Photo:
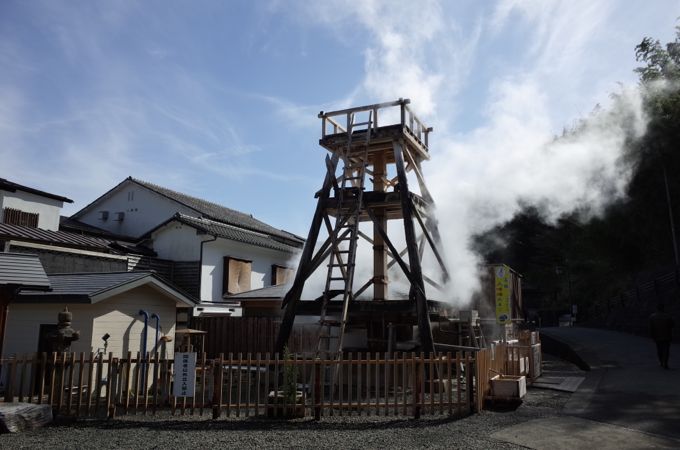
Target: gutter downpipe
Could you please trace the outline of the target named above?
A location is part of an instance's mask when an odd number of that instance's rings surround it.
[[[160,318],[158,314],[154,313],[150,315],[151,319],[156,319],[156,325],[155,340],[154,347],[153,349],[154,353],[158,353],[159,351],[159,342],[160,322]]]
[[[140,310],[138,314],[143,316],[144,318],[143,338],[141,344],[141,356],[143,361],[147,360],[146,359],[147,351],[148,325],[149,314],[144,310]],[[142,371],[141,380],[146,380],[146,361],[141,366]],[[142,386],[147,385],[143,382]]]

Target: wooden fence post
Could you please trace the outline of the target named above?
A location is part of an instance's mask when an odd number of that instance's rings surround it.
[[[321,416],[321,398],[323,394],[321,392],[322,387],[321,382],[321,368],[320,359],[316,358],[314,361],[314,406],[315,404],[314,411],[315,420],[320,420]]]
[[[14,392],[14,387],[16,375],[16,360],[17,356],[15,354],[12,358],[10,363],[8,367],[9,374],[8,375],[8,381],[5,389],[5,393],[4,402],[13,402]]]
[[[466,352],[465,358],[466,364],[466,386],[467,402],[470,413],[476,409],[474,403],[473,379],[474,379],[473,367],[471,363],[472,360],[470,352]]]
[[[222,392],[221,377],[222,369],[221,354],[220,358],[214,360],[213,369],[213,393],[212,406],[213,414],[212,413],[213,420],[219,418],[221,413],[221,402]]]
[[[114,359],[111,352],[109,354],[109,362],[107,376],[107,417],[112,420],[115,416],[116,402],[116,395],[118,380],[117,374],[118,358]]]
[[[420,398],[422,394],[421,388],[422,382],[422,367],[421,358],[413,354],[414,373],[413,380],[414,385],[413,388],[413,413],[414,419],[419,419],[421,415],[421,403]]]

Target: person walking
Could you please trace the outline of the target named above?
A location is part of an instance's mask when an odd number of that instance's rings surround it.
[[[657,306],[657,312],[653,313],[649,318],[650,334],[653,340],[655,341],[657,349],[657,353],[661,367],[665,369],[669,369],[668,360],[669,362],[669,354],[672,337],[672,330],[674,326],[674,321],[671,315],[665,312],[664,304],[660,303]]]

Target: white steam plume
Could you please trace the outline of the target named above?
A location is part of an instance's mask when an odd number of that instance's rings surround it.
[[[315,21],[334,28],[340,38],[350,35],[347,29],[362,26],[370,43],[364,52],[365,72],[363,83],[341,102],[346,106],[408,97],[421,117],[436,128],[431,140],[432,161],[424,163],[423,170],[438,207],[437,215],[452,278],[446,298],[463,305],[478,287],[478,257],[469,248],[471,236],[510,219],[526,203],[539,204],[549,220],[583,206],[595,214],[609,202],[622,195],[630,175],[620,161],[626,137],[642,136],[647,122],[642,111],[642,93],[636,88],[621,86],[613,100],[605,100],[620,75],[632,81],[633,47],[646,31],[620,44],[620,32],[630,33],[630,24],[613,20],[618,11],[615,3],[500,1],[493,11],[481,11],[475,24],[456,24],[456,6],[435,1],[420,3],[372,0],[355,7],[350,2],[319,2],[307,7]],[[494,49],[500,60],[489,62],[480,55],[494,45],[502,47],[504,39],[511,40],[519,22],[526,31],[526,49],[516,51],[516,60],[502,57],[502,51]],[[605,106],[578,124],[579,132],[554,140],[554,135],[585,112],[606,101]],[[473,101],[466,99],[469,110],[461,111],[466,84],[481,90]],[[458,120],[476,116],[464,131],[454,132]],[[607,48],[615,42],[628,48],[625,54]]]

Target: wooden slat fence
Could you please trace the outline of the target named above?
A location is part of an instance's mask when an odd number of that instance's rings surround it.
[[[336,415],[374,415],[419,417],[426,414],[461,417],[472,413],[477,403],[477,354],[473,352],[451,352],[434,354],[397,353],[393,355],[374,353],[346,354],[341,360],[330,354],[319,358],[301,354],[285,359],[273,354],[251,353],[230,354],[208,359],[204,353],[197,357],[195,397],[172,397],[173,361],[149,354],[146,358],[128,353],[125,358],[116,358],[111,355],[75,353],[26,355],[0,361],[4,402],[18,401],[52,405],[54,414],[77,417],[112,417],[125,414],[153,414],[162,409],[178,414],[210,414],[214,417],[288,416],[292,414],[319,418]]]
[[[278,335],[280,324],[280,319],[261,317],[207,317],[198,319],[192,326],[196,328],[207,332],[204,350],[211,359],[223,354],[242,352],[244,354],[249,352],[253,354],[259,353],[264,354],[268,352],[273,354],[275,350],[275,342]],[[320,328],[318,324],[310,324],[308,325],[295,325],[288,342],[291,352],[301,353],[316,350]]]
[[[484,409],[484,401],[491,393],[490,378],[498,374],[509,375],[525,375],[529,383],[541,375],[542,359],[540,344],[528,345],[509,345],[505,343],[495,344],[492,348],[481,349],[477,352],[476,363],[476,380],[480,380],[477,387],[476,408],[480,410]],[[520,363],[524,359],[525,363]]]

